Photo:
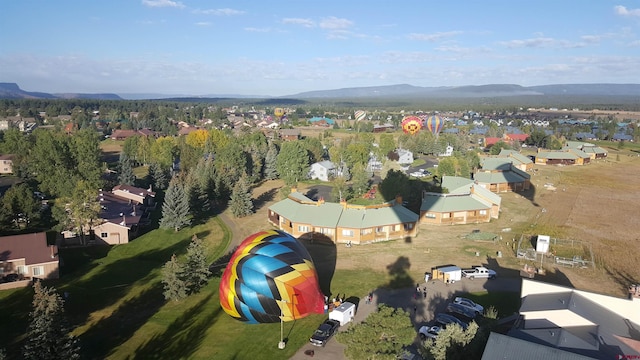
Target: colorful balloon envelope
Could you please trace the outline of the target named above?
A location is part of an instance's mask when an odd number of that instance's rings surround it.
[[[283,108],[275,108],[274,110],[274,114],[277,118],[281,118],[284,114],[285,112]]]
[[[425,127],[433,134],[437,136],[444,126],[444,118],[443,120],[440,116],[435,115],[428,117],[425,121]]]
[[[420,131],[422,127],[422,121],[419,117],[415,116],[407,116],[402,120],[401,125],[404,132],[412,135]]]
[[[366,112],[362,110],[356,110],[354,114],[356,122],[357,121],[359,121],[365,119],[366,115]]]
[[[299,319],[313,313],[324,313],[325,298],[320,289],[317,274],[311,256],[303,245],[296,239],[290,235],[278,230],[270,230],[256,233],[246,238],[235,251],[223,274],[219,288],[221,306],[225,312],[236,319],[250,323],[269,323]]]

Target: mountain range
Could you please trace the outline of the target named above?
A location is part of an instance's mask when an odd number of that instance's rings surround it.
[[[440,99],[463,98],[489,98],[523,96],[623,96],[640,97],[640,84],[604,84],[557,84],[526,87],[514,84],[493,84],[474,86],[440,87],[423,87],[404,84],[381,86],[348,88],[312,91],[272,98],[301,99],[337,99],[341,98],[360,99],[429,98]],[[0,83],[0,99],[89,99],[110,100],[169,99],[190,98],[194,99],[221,98],[267,98],[263,96],[229,95],[177,95],[155,94],[126,94],[100,93],[96,94],[76,93],[53,94],[41,92],[34,92],[22,90],[16,83]]]

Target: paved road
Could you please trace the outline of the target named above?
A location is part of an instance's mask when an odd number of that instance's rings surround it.
[[[520,292],[521,278],[507,278],[503,277],[492,280],[473,280],[464,279],[454,284],[447,285],[440,281],[434,281],[420,284],[421,289],[426,288],[427,296],[413,297],[416,292],[416,288],[397,289],[393,290],[383,289],[374,291],[374,298],[372,304],[367,304],[364,300],[366,294],[362,294],[362,299],[358,305],[354,323],[358,323],[362,321],[373,311],[377,308],[377,304],[384,303],[397,308],[402,308],[409,312],[417,334],[417,329],[432,320],[435,313],[443,311],[455,295],[463,293],[484,291],[507,291]],[[325,347],[317,347],[307,343],[290,359],[295,360],[308,359],[312,357],[304,352],[313,351],[313,359],[328,360],[345,359],[344,352],[345,347],[332,338]],[[346,331],[352,324],[348,324],[340,328],[340,331]],[[416,343],[420,340],[416,336]]]

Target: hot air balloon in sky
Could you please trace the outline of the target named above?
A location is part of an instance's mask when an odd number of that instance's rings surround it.
[[[290,321],[304,317],[312,313],[324,313],[325,298],[320,289],[317,274],[310,255],[304,246],[296,239],[290,235],[278,230],[270,230],[256,233],[246,238],[235,251],[222,276],[219,288],[221,306],[227,314],[239,320],[249,323],[270,323],[284,321]]]
[[[408,116],[404,117],[401,123],[402,128],[405,133],[413,135],[414,134],[421,130],[422,126],[422,121],[419,117],[415,116]]]
[[[433,135],[438,136],[438,135],[444,126],[444,118],[443,120],[440,116],[434,115],[427,118],[424,123],[425,126]]]
[[[363,110],[356,110],[354,114],[356,122],[357,121],[359,121],[365,119],[366,115],[366,112]]]

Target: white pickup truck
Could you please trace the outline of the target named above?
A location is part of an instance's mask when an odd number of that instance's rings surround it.
[[[495,278],[497,274],[494,270],[486,269],[488,268],[480,266],[476,266],[469,269],[463,269],[462,272],[462,276],[468,278],[472,280],[476,278],[486,278],[491,279]]]

